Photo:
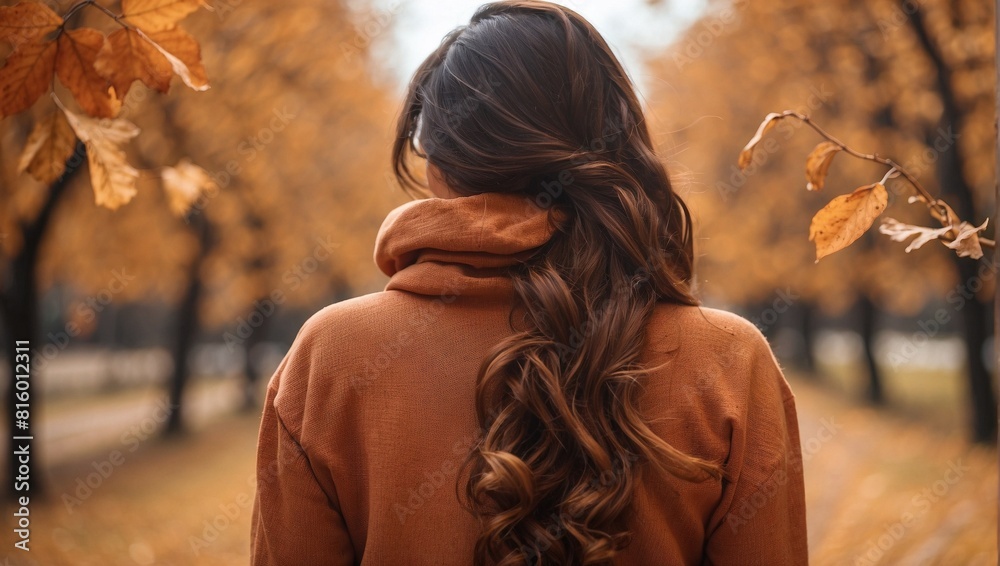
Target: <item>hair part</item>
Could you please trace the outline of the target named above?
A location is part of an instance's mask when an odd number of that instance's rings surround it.
[[[421,180],[412,170],[414,157],[427,159],[460,196],[492,192],[521,194],[559,218],[555,236],[512,273],[516,301],[510,317],[514,333],[489,351],[477,375],[476,412],[484,433],[465,462],[468,477],[463,500],[483,527],[475,547],[474,564],[607,564],[630,541],[625,521],[639,476],[648,463],[658,472],[690,480],[720,477],[720,466],[682,453],[650,430],[638,409],[643,380],[652,370],[641,363],[647,325],[658,302],[698,304],[690,289],[693,259],[690,213],[673,189],[666,170],[655,153],[640,103],[626,72],[602,37],[586,20],[568,8],[545,2],[523,0],[486,3],[466,25],[450,32],[413,75],[398,124],[393,154],[393,170],[403,187],[418,188]]]

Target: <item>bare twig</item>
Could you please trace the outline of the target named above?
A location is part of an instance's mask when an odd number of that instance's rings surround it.
[[[890,174],[897,173],[903,176],[919,195],[931,214],[935,218],[944,226],[953,228],[959,224],[960,220],[956,218],[952,222],[953,214],[941,200],[934,197],[927,189],[922,186],[915,176],[893,160],[874,153],[868,154],[859,152],[849,147],[817,124],[807,115],[796,111],[786,110],[780,116],[796,118],[817,132],[821,137],[838,146],[841,151],[856,158],[874,162],[887,166],[889,170],[881,183],[895,176]],[[981,246],[992,249],[996,247],[996,241],[980,236],[978,239]],[[953,234],[950,238],[942,238],[946,241],[952,241],[957,234]]]

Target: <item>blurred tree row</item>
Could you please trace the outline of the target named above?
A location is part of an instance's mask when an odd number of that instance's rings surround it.
[[[924,315],[923,327],[940,328],[935,315],[961,321],[965,339],[972,436],[990,442],[996,433],[996,398],[983,354],[991,324],[988,306],[996,271],[989,253],[980,261],[959,258],[941,245],[928,245],[910,254],[874,230],[853,246],[814,265],[814,250],[807,238],[810,217],[832,197],[879,179],[885,169],[866,162],[846,161],[833,168],[821,195],[805,191],[804,158],[820,138],[797,122],[779,123],[758,150],[748,170],[740,172],[735,158],[766,113],[791,109],[806,113],[853,148],[892,157],[918,175],[926,186],[953,205],[960,216],[979,223],[994,211],[994,47],[992,4],[973,0],[911,2],[844,0],[817,3],[804,0],[773,0],[762,2],[713,3],[706,16],[683,36],[672,49],[649,62],[658,81],[651,100],[665,143],[685,186],[699,222],[699,280],[704,296],[732,304],[748,305],[766,315],[778,301],[797,313],[801,332],[809,342],[817,314],[839,315],[853,308],[865,346],[869,399],[877,404],[886,400],[872,343],[885,312],[903,316]],[[905,206],[911,192],[903,180],[889,182],[889,214],[905,222],[930,226],[922,208]],[[898,363],[913,355],[909,349],[893,358]],[[802,354],[808,366],[812,354],[808,343]],[[935,338],[935,332],[924,332],[923,340]],[[927,316],[927,307],[944,305]]]
[[[366,72],[367,48],[379,33],[388,33],[391,19],[377,18],[378,26],[365,25],[372,15],[352,13],[341,1],[297,0],[279,3],[220,1],[190,17],[184,26],[199,40],[212,89],[198,93],[185,90],[163,95],[136,84],[117,115],[133,122],[143,131],[128,148],[129,161],[140,170],[135,198],[115,212],[95,205],[79,157],[71,157],[65,174],[48,187],[16,171],[17,159],[33,123],[51,109],[52,101],[44,96],[27,115],[6,118],[0,125],[0,234],[0,278],[4,297],[18,291],[10,286],[17,268],[31,272],[29,315],[37,321],[40,296],[57,286],[75,297],[63,318],[81,337],[92,331],[107,302],[162,301],[174,306],[172,342],[174,374],[168,386],[173,408],[166,430],[181,431],[189,354],[196,338],[207,333],[241,353],[266,337],[268,324],[281,308],[320,305],[345,295],[377,288],[380,280],[370,258],[375,232],[386,211],[403,198],[389,181],[387,161],[395,103],[384,79]],[[156,189],[161,180],[158,164],[180,163],[172,172],[178,183],[205,187],[187,212],[178,217],[168,194]],[[52,338],[34,335],[32,345],[40,351]],[[22,337],[5,319],[4,335]],[[245,363],[250,382],[257,377]]]

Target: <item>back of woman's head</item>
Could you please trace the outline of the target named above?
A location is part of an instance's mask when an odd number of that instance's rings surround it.
[[[398,126],[394,155],[395,174],[404,184],[417,185],[410,153],[427,159],[458,195],[498,192],[523,194],[529,202],[558,211],[559,227],[553,238],[513,274],[517,302],[513,311],[514,334],[491,350],[482,364],[477,383],[477,414],[484,433],[468,459],[467,505],[483,526],[475,551],[475,563],[521,564],[525,563],[592,564],[608,562],[629,541],[625,520],[641,465],[651,462],[658,471],[687,479],[719,475],[717,466],[682,454],[652,432],[637,411],[641,382],[649,370],[640,363],[647,324],[657,301],[696,304],[689,287],[692,269],[690,218],[653,149],[639,101],[625,71],[597,31],[574,11],[544,1],[505,1],[481,6],[469,24],[450,33],[414,75]]]

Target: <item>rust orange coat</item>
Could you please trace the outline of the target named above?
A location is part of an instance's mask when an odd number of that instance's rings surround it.
[[[384,222],[376,244],[375,262],[391,278],[385,291],[330,305],[307,321],[269,384],[260,432],[257,463],[258,487],[252,520],[252,563],[256,565],[469,565],[478,525],[460,506],[456,494],[460,465],[478,432],[474,411],[474,386],[478,368],[487,350],[509,332],[512,285],[503,270],[552,236],[547,215],[518,197],[488,194],[469,197],[415,201],[393,211]],[[628,523],[634,535],[631,545],[620,554],[619,564],[757,564],[770,566],[807,563],[803,479],[794,398],[764,337],[753,325],[736,315],[707,308],[665,304],[658,306],[648,328],[644,362],[660,368],[648,377],[640,405],[654,432],[684,452],[724,464],[725,480],[692,483],[646,473],[639,482]]]

